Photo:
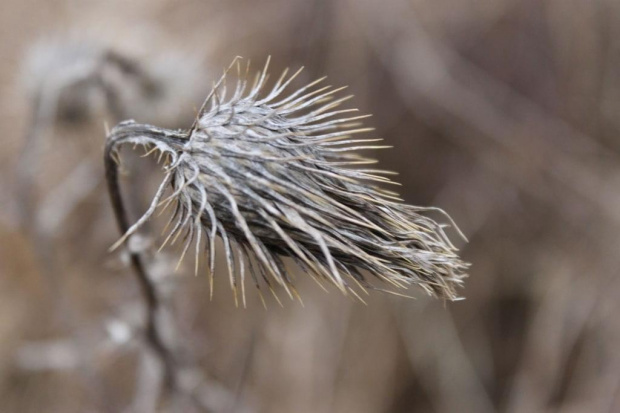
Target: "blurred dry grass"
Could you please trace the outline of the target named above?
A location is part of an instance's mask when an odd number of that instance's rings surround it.
[[[47,141],[37,166],[35,207],[54,230],[42,249],[19,226],[19,208],[15,195],[15,171],[31,116],[21,63],[27,51],[43,37],[87,37],[148,62],[170,51],[191,56],[200,63],[207,85],[236,54],[261,62],[270,53],[277,68],[306,66],[306,81],[326,74],[334,85],[348,84],[361,110],[371,113],[379,134],[397,149],[377,153],[382,167],[400,172],[404,198],[412,204],[441,206],[451,214],[471,240],[463,249],[465,258],[473,264],[462,302],[446,304],[422,297],[414,301],[374,294],[366,307],[333,293],[325,294],[310,281],[301,282],[305,308],[290,302],[282,310],[274,301],[265,312],[255,296],[248,310],[235,309],[230,291],[220,280],[213,302],[209,303],[206,278],[177,273],[169,300],[183,340],[208,378],[216,411],[239,411],[242,406],[261,412],[607,412],[620,410],[620,339],[618,265],[620,214],[620,116],[620,3],[610,0],[583,2],[520,0],[388,0],[173,2],[168,0],[123,2],[27,1],[4,0],[0,17],[0,91],[2,144],[0,150],[0,411],[6,412],[55,412],[124,411],[133,403],[141,364],[136,344],[122,341],[124,325],[139,325],[140,305],[134,278],[118,256],[105,253],[117,236],[102,181],[103,115],[91,124],[58,125]],[[204,85],[184,103],[198,107]]]

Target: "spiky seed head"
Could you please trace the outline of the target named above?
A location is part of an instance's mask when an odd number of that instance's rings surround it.
[[[370,131],[357,123],[365,116],[353,115],[354,110],[337,108],[347,97],[333,98],[340,89],[318,86],[323,78],[288,94],[284,93],[298,72],[287,78],[286,71],[273,86],[265,91],[269,61],[248,88],[248,66],[242,71],[239,59],[235,60],[212,90],[189,130],[173,131],[127,121],[116,126],[107,137],[106,154],[117,157],[119,146],[126,143],[137,144],[166,157],[165,176],[148,210],[123,236],[115,246],[120,245],[149,219],[158,208],[172,207],[165,244],[180,238],[184,240],[182,258],[192,248],[198,269],[199,258],[206,251],[212,281],[216,237],[222,238],[230,282],[236,298],[239,288],[245,305],[245,283],[250,282],[258,288],[280,286],[292,297],[299,297],[281,259],[289,257],[321,284],[325,281],[357,297],[368,289],[379,289],[394,292],[415,283],[431,295],[454,300],[457,296],[454,288],[462,282],[468,265],[461,260],[444,232],[445,226],[422,214],[432,209],[405,205],[395,194],[376,185],[393,183],[382,170],[361,169],[357,165],[375,162],[355,153],[360,150],[380,148],[371,144],[377,139],[355,139],[354,134]],[[226,97],[226,75],[235,66],[239,75],[231,96]]]

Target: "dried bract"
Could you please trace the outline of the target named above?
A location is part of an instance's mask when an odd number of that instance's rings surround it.
[[[379,279],[391,292],[415,283],[431,295],[456,299],[455,286],[461,284],[467,265],[459,257],[443,230],[445,226],[420,213],[434,209],[406,205],[393,193],[376,185],[393,183],[382,170],[360,169],[357,165],[375,162],[354,153],[359,150],[381,148],[372,144],[378,139],[356,139],[351,136],[371,130],[360,126],[359,121],[367,116],[352,116],[353,109],[336,109],[349,97],[333,98],[341,90],[318,86],[322,78],[289,94],[284,93],[298,72],[288,78],[286,71],[272,87],[266,88],[268,62],[248,89],[247,66],[243,71],[237,59],[214,87],[190,129],[173,131],[127,121],[116,126],[107,137],[106,156],[109,179],[116,166],[112,160],[118,158],[118,148],[124,144],[142,145],[148,153],[156,153],[166,159],[165,176],[148,210],[118,241],[117,246],[138,230],[158,209],[172,206],[165,244],[184,239],[182,258],[190,249],[196,257],[196,272],[203,247],[207,252],[210,274],[214,272],[214,252],[216,236],[222,240],[228,265],[230,283],[236,297],[239,289],[245,305],[246,271],[259,292],[265,286],[273,292],[274,283],[280,286],[292,297],[299,297],[281,259],[289,257],[321,284],[326,281],[357,297],[360,290],[381,289],[371,283]],[[235,65],[239,76],[231,96],[226,97],[226,75]]]

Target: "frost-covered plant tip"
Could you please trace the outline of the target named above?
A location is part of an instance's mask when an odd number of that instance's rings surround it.
[[[333,98],[341,90],[318,86],[320,79],[290,93],[286,92],[298,72],[287,78],[286,70],[273,86],[266,88],[269,61],[248,86],[249,64],[242,68],[237,58],[214,86],[189,130],[169,130],[128,121],[120,123],[108,134],[105,155],[108,182],[123,235],[115,246],[121,245],[161,208],[171,211],[164,244],[182,239],[182,259],[189,251],[195,255],[196,272],[202,255],[206,255],[212,287],[216,236],[221,238],[227,262],[229,279],[236,301],[239,290],[245,306],[245,284],[250,281],[257,289],[266,288],[273,292],[276,283],[291,297],[298,297],[293,281],[282,260],[288,256],[322,285],[323,280],[359,298],[359,291],[378,289],[394,292],[415,283],[431,295],[454,300],[457,296],[454,288],[462,283],[468,265],[460,259],[444,232],[444,226],[421,214],[434,209],[405,205],[395,194],[376,185],[394,183],[384,176],[389,172],[358,167],[375,161],[356,154],[359,150],[381,148],[367,144],[379,139],[353,139],[353,135],[370,131],[358,122],[367,116],[353,116],[354,109],[336,109],[350,97]],[[120,205],[117,170],[119,147],[124,144],[140,145],[165,160],[164,177],[149,208],[135,224],[129,226]],[[236,67],[238,79],[228,98],[226,75]]]

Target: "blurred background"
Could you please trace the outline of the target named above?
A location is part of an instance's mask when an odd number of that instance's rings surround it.
[[[210,1],[136,0],[132,1],[2,0],[0,20],[0,328],[0,412],[128,412],[133,411],[302,412],[620,412],[620,286],[617,275],[620,262],[620,3],[613,0],[578,1],[552,0],[330,0]],[[393,149],[376,152],[380,167],[399,172],[402,194],[408,203],[446,209],[470,240],[467,244],[451,234],[472,268],[461,293],[467,300],[447,304],[412,289],[415,300],[373,293],[365,306],[330,290],[328,295],[301,274],[297,276],[305,306],[285,300],[283,309],[271,298],[265,311],[254,293],[248,292],[248,309],[236,308],[224,273],[216,277],[214,299],[210,302],[207,275],[194,277],[190,267],[173,273],[178,251],[151,252],[159,232],[145,231],[132,248],[148,253],[164,299],[190,396],[180,398],[162,391],[157,369],[140,336],[145,307],[125,252],[107,253],[118,236],[103,179],[102,152],[106,127],[126,118],[173,128],[187,128],[213,82],[237,54],[250,59],[258,69],[271,54],[273,73],[305,66],[297,86],[327,74],[330,85],[349,85],[353,106],[375,115],[367,122]],[[145,208],[159,177],[145,183],[143,171],[154,169],[153,163],[128,152],[126,184],[135,218]]]

